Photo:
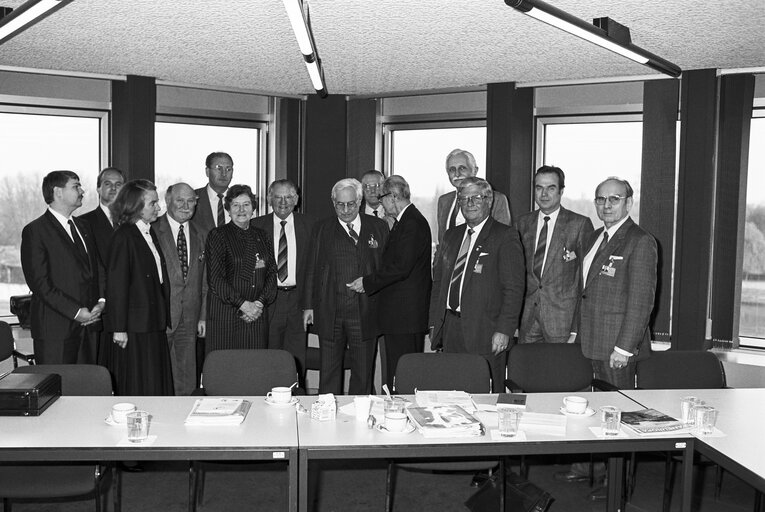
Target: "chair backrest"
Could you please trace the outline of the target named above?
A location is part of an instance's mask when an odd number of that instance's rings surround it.
[[[263,349],[242,349],[238,350],[218,350],[210,352],[206,357],[203,367],[202,380],[205,394],[211,396],[232,395],[236,396],[249,395],[266,395],[274,386],[290,386],[298,380],[294,356],[285,350]]]
[[[580,344],[552,343],[534,343],[530,344],[517,344],[510,350],[508,358],[508,377],[511,382],[523,391],[528,393],[541,392],[573,392],[583,390],[589,386],[592,381],[593,373],[591,362],[582,355]]]
[[[3,361],[9,358],[13,354],[14,346],[14,342],[12,330],[9,324],[3,321],[0,321],[0,361]]]
[[[97,365],[81,364],[66,364],[60,365],[45,364],[25,366],[14,369],[13,373],[60,374],[62,382],[62,395],[69,396],[108,396],[113,394],[111,374],[105,367]]]
[[[709,389],[722,388],[726,386],[726,380],[723,366],[716,354],[706,351],[684,351],[670,350],[659,352],[653,352],[649,358],[638,362],[636,370],[636,380],[638,389]]]
[[[415,389],[424,390],[456,390],[471,393],[491,393],[491,378],[489,365],[484,357],[474,354],[438,353],[411,353],[401,357],[397,364],[394,382],[395,392],[403,394],[413,394]]]

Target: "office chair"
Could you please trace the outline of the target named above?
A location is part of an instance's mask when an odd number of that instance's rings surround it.
[[[688,351],[671,350],[659,352],[653,352],[650,357],[637,363],[636,376],[636,385],[638,389],[717,389],[726,387],[726,379],[722,363],[714,353],[706,351]],[[666,457],[663,508],[665,512],[670,509],[673,482],[676,465],[682,459],[667,452]],[[629,497],[634,489],[635,471],[635,458],[634,455],[630,465],[627,493]],[[715,465],[716,469],[715,487],[714,498],[719,498],[722,481],[722,467]]]
[[[438,353],[413,353],[402,356],[397,363],[394,385],[396,392],[402,394],[414,394],[416,390],[457,390],[469,393],[491,393],[492,386],[488,362],[481,356],[473,354]],[[388,461],[385,510],[391,512],[393,503],[395,470],[396,466],[414,470],[443,471],[472,471],[491,470],[499,463],[500,510],[504,512],[505,480],[505,467],[504,456],[496,460],[418,462],[416,463]]]
[[[110,473],[114,484],[114,511],[119,512],[121,504],[121,492],[120,477],[113,463],[97,463],[88,462],[51,464],[29,463],[0,464],[0,494],[3,498],[5,512],[11,512],[11,501],[23,499],[73,498],[93,495],[96,512],[100,512],[102,508],[101,500],[106,498],[110,483],[108,479]],[[105,367],[94,365],[72,365],[36,365],[19,367],[12,373],[60,374],[62,381],[62,394],[72,396],[112,396],[112,383],[110,374]]]
[[[206,396],[264,396],[275,386],[290,386],[298,380],[298,376],[294,356],[285,350],[261,349],[241,349],[239,350],[218,350],[210,352],[205,359],[202,375],[203,391]],[[202,504],[204,497],[204,467],[214,463],[194,461],[190,461],[190,491],[191,509],[195,511]],[[237,464],[234,462],[222,463],[218,461],[214,464]]]
[[[25,354],[17,350],[15,346],[15,341],[13,337],[12,329],[9,324],[3,321],[0,321],[0,361],[4,361],[13,356],[13,367],[18,369],[18,359],[22,359],[28,363],[26,364],[34,364],[34,354]]]

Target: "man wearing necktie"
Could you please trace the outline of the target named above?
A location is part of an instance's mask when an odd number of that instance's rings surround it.
[[[525,301],[519,331],[519,343],[547,342],[552,343],[563,343],[568,342],[572,318],[577,302],[579,287],[580,247],[594,230],[589,218],[561,207],[561,199],[565,184],[565,175],[559,167],[543,166],[536,171],[534,178],[534,197],[539,209],[520,216],[516,225],[521,237],[527,263]]]
[[[364,173],[361,178],[362,188],[364,198],[362,203],[363,207],[363,213],[369,215],[384,219],[385,215],[385,211],[380,199],[378,197],[381,193],[382,184],[385,178],[381,172],[376,170],[369,170]]]
[[[53,171],[44,178],[42,188],[48,208],[44,214],[24,227],[20,253],[23,272],[32,295],[30,324],[37,364],[74,364],[83,361],[80,352],[88,341],[88,326],[97,331],[101,329],[100,317],[104,307],[104,274],[89,223],[71,216],[73,212],[81,206],[84,193],[78,175],[71,171]]]
[[[196,226],[189,222],[195,212],[197,201],[196,192],[187,183],[179,183],[169,186],[165,195],[167,213],[154,222],[151,227],[157,237],[161,251],[165,257],[170,287],[170,326],[165,330],[169,347],[175,394],[179,396],[189,396],[196,388],[197,344],[197,337],[204,338],[206,327],[206,307],[207,285],[204,256],[204,242]]]
[[[277,294],[274,302],[267,307],[269,325],[268,349],[286,349],[295,357],[302,388],[304,383],[307,336],[303,323],[300,297],[304,284],[312,223],[306,216],[294,211],[299,198],[296,186],[288,179],[275,180],[268,188],[267,197],[273,212],[253,219],[252,224],[266,232],[272,241],[277,269]]]
[[[491,217],[493,193],[490,184],[481,178],[470,177],[463,179],[458,188],[457,201],[467,224],[446,231],[435,265],[430,310],[431,347],[442,347],[445,352],[470,353],[482,355],[490,364],[493,392],[504,392],[506,357],[510,339],[516,329],[523,300],[525,271],[523,251],[517,231],[512,227],[501,223]]]
[[[348,178],[338,181],[332,188],[331,197],[336,215],[318,222],[313,229],[302,302],[304,325],[312,324],[320,342],[320,393],[343,393],[343,361],[347,356],[351,370],[349,394],[367,394],[371,392],[377,338],[380,334],[377,319],[377,297],[354,292],[346,285],[361,275],[372,274],[380,268],[382,255],[388,238],[388,229],[385,221],[358,212],[362,197],[362,185],[357,179]]]
[[[209,231],[226,223],[230,220],[230,214],[225,210],[223,200],[233,177],[233,161],[230,155],[224,152],[213,152],[207,156],[205,164],[205,172],[208,179],[207,186],[194,190],[198,199],[195,213],[192,221],[196,226],[205,241]]]

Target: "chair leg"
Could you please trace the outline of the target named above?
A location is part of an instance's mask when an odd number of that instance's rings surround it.
[[[715,481],[714,498],[717,502],[719,500],[721,493],[722,482],[724,473],[724,469],[719,465],[715,463]]]
[[[663,498],[663,512],[669,512],[671,503],[672,492],[675,467],[675,462],[672,456],[668,451],[666,455],[665,470],[664,495]]]
[[[3,502],[3,511],[6,512],[12,512],[12,504],[10,499],[4,497]],[[758,495],[759,497],[759,492]]]
[[[635,452],[632,452],[629,456],[627,471],[627,480],[625,488],[626,500],[628,503],[631,499],[636,485],[636,463],[637,456]]]
[[[94,488],[95,512],[101,512],[102,508],[102,488],[101,484],[102,478],[101,467],[97,464],[94,473]]]
[[[763,512],[763,498],[762,500],[763,494],[759,491],[755,490],[755,496],[754,501],[753,512]]]
[[[520,461],[519,473],[522,478],[527,479],[528,479],[528,475],[529,469],[528,465],[526,462],[526,456],[522,454]]]
[[[122,482],[122,475],[120,470],[118,464],[114,463],[112,467],[113,475],[113,504],[114,512],[121,512],[121,504]]]
[[[189,461],[189,495],[188,499],[189,503],[189,512],[196,512],[197,506],[197,469],[195,461]]]
[[[499,512],[505,512],[506,494],[506,462],[509,460],[505,457],[499,458],[499,469],[497,475],[500,481],[498,482],[499,498]]]
[[[386,480],[385,512],[392,512],[392,500],[393,496],[394,480],[395,464],[393,460],[388,461]]]

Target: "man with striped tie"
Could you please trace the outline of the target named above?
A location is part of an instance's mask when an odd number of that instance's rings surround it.
[[[302,309],[300,305],[300,296],[305,276],[312,223],[310,219],[294,211],[299,198],[296,186],[289,179],[275,180],[268,188],[267,197],[273,212],[256,218],[251,221],[254,226],[266,231],[272,243],[274,251],[274,258],[277,263],[277,293],[275,301],[267,309],[269,324],[268,349],[286,349],[295,357],[302,388],[305,374],[305,365],[307,338],[302,319]]]
[[[525,269],[523,252],[518,233],[514,228],[501,223],[491,217],[493,195],[491,185],[483,179],[472,177],[461,180],[457,194],[457,202],[466,221],[463,225],[450,229],[444,234],[443,245],[435,262],[433,286],[430,305],[431,347],[441,347],[446,352],[479,354],[488,360],[491,371],[493,392],[504,392],[506,356],[510,338],[517,327],[524,294]]]

